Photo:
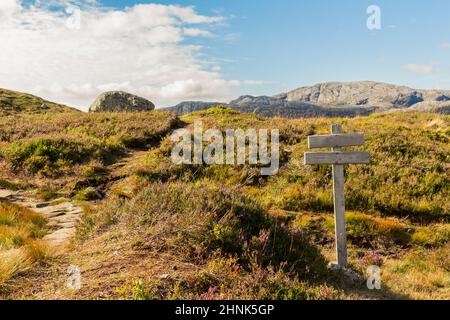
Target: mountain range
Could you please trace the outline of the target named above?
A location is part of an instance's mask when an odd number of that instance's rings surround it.
[[[327,116],[325,117],[367,115],[377,112],[405,111],[428,112],[446,114],[450,114],[450,90],[424,89],[414,89],[409,87],[370,81],[361,81],[359,82],[328,82],[299,88],[286,93],[270,96],[242,96],[228,103],[212,102],[197,102],[193,101],[183,102],[173,107],[165,108],[163,110],[173,111],[180,115],[186,114],[195,111],[204,110],[219,104],[225,105],[242,112],[249,112],[267,116],[277,116],[289,118]]]
[[[158,109],[164,111],[172,111],[178,115],[182,115],[197,111],[205,110],[218,105],[224,105],[232,108],[240,112],[256,114],[269,117],[299,118],[310,117],[349,117],[369,115],[373,113],[408,112],[412,111],[445,114],[450,114],[450,90],[428,89],[415,89],[403,86],[370,81],[361,81],[359,82],[329,82],[303,87],[272,96],[257,96],[245,95],[228,103],[218,102],[184,101],[173,107]],[[0,115],[6,115],[20,113],[48,113],[77,112],[81,111],[65,105],[51,102],[29,94],[4,89],[0,89]]]

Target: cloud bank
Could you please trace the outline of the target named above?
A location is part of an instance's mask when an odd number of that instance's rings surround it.
[[[26,5],[19,0],[0,0],[0,7],[0,87],[29,92],[57,102],[62,102],[85,110],[99,93],[109,90],[123,90],[148,98],[158,106],[167,106],[185,100],[203,100],[226,101],[232,98],[234,81],[226,81],[220,73],[220,66],[203,61],[202,46],[188,45],[186,40],[201,37],[214,37],[210,30],[225,21],[223,17],[199,15],[194,8],[171,5],[140,4],[122,10],[99,7],[95,0],[73,1],[68,0],[36,1],[31,5]]]
[[[432,65],[426,65],[412,64],[408,64],[404,66],[405,69],[411,72],[419,74],[431,74],[436,72],[436,70],[434,66]]]

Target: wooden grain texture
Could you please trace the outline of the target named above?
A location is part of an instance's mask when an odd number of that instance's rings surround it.
[[[330,164],[365,164],[370,163],[370,154],[367,152],[349,152],[333,151],[331,152],[306,152],[304,155],[304,164],[307,165]]]
[[[343,134],[342,127],[338,124],[331,125],[331,135],[312,136],[308,137],[308,144],[309,148],[323,148],[327,147],[331,148],[331,152],[305,152],[304,157],[304,161],[305,165],[312,165],[331,164],[333,173],[333,193],[335,226],[335,238],[337,262],[338,266],[343,268],[347,267],[348,260],[347,253],[347,240],[345,210],[344,179],[344,164],[365,164],[370,163],[371,158],[369,152],[343,152],[340,147],[351,146],[356,146],[364,144],[364,135],[360,133],[354,134]]]
[[[322,135],[308,136],[308,146],[310,149],[317,148],[321,148],[330,147],[328,148],[351,146],[358,146],[363,145],[365,140],[364,138],[364,134],[360,133],[353,134],[340,134]]]
[[[334,207],[335,227],[336,249],[337,262],[339,266],[346,267],[347,265],[347,237],[346,232],[345,209],[344,184],[344,165],[333,165],[333,193]]]
[[[335,243],[337,263],[340,267],[347,267],[347,235],[346,230],[345,207],[344,182],[344,166],[341,164],[333,164],[332,168],[333,170],[333,194],[334,208],[335,230]],[[332,134],[339,134],[343,131],[340,125],[332,125],[331,130]],[[336,147],[333,147],[333,152],[340,153],[340,149]]]

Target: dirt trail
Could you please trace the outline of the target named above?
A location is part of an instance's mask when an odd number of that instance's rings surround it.
[[[65,244],[71,240],[75,233],[77,225],[81,218],[83,211],[82,207],[74,204],[71,199],[58,199],[47,202],[40,201],[25,191],[17,191],[0,188],[0,200],[13,203],[30,209],[43,215],[48,220],[49,232],[43,239],[51,246],[60,246]],[[131,173],[134,166],[145,157],[148,151],[160,144],[159,140],[157,145],[148,145],[143,149],[132,149],[119,161],[106,167],[107,177],[106,182],[102,185],[93,186],[106,195],[110,189],[117,181],[125,178]],[[170,130],[167,134],[170,134]]]
[[[74,204],[69,200],[65,199],[59,199],[48,202],[42,202],[32,197],[23,191],[15,191],[0,189],[0,200],[16,204],[30,209],[41,214],[48,219],[48,225],[50,229],[49,233],[42,239],[52,246],[59,246],[63,245],[72,238],[75,233],[76,226],[81,217],[83,210],[81,207]]]

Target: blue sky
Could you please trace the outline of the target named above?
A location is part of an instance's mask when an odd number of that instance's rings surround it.
[[[145,2],[168,4],[193,5],[199,13],[210,15],[219,14],[227,18],[227,24],[214,30],[219,36],[217,38],[200,41],[205,47],[205,53],[212,58],[223,60],[222,73],[226,79],[254,79],[268,81],[268,85],[254,86],[242,86],[239,93],[271,94],[301,86],[326,81],[337,81],[372,80],[402,84],[420,88],[442,87],[450,88],[450,36],[450,1],[444,0],[419,1],[403,0],[376,1],[352,0],[339,1],[327,0],[304,1],[294,0],[254,0],[166,1],[102,0],[103,4],[115,7],[122,7]],[[366,26],[368,16],[366,12],[367,6],[377,4],[381,9],[382,30],[368,30]],[[415,71],[408,69],[406,65],[431,66],[433,71]]]
[[[410,86],[417,88],[450,88],[450,0],[415,1],[411,0],[301,0],[176,0],[99,0],[93,5],[94,0],[0,0],[0,39],[4,47],[0,51],[0,87],[30,92],[48,99],[69,104],[86,110],[90,102],[100,93],[107,90],[125,90],[151,99],[158,106],[169,106],[185,100],[222,101],[226,102],[243,94],[270,95],[321,82],[371,80]],[[369,16],[366,11],[370,5],[377,5],[381,11],[381,30],[369,30],[366,23]],[[79,28],[74,28],[72,11],[67,11],[69,5],[78,6],[81,10]],[[50,3],[60,5],[48,7]]]

